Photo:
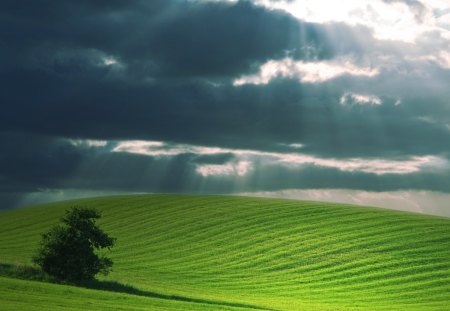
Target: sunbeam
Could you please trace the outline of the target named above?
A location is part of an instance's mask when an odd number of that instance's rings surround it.
[[[448,1],[348,0],[338,2],[299,0],[198,0],[158,1],[115,3],[108,5],[76,4],[69,10],[64,1],[57,5],[42,4],[47,15],[37,18],[32,6],[20,9],[13,5],[3,8],[3,29],[10,29],[11,34],[0,42],[4,47],[0,73],[6,91],[0,95],[4,113],[0,115],[2,150],[0,157],[0,201],[8,208],[31,202],[78,196],[79,194],[165,192],[234,194],[292,189],[338,189],[366,192],[380,192],[423,191],[430,197],[450,192],[450,149],[450,112],[448,84],[450,80],[450,14]],[[421,206],[419,210],[425,212],[434,208]],[[14,21],[25,21],[21,29]]]

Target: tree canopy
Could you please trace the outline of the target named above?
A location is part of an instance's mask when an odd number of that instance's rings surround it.
[[[72,281],[81,281],[94,279],[97,273],[108,274],[113,264],[111,259],[102,255],[95,254],[95,250],[106,248],[110,249],[115,243],[116,239],[109,236],[98,227],[95,221],[102,216],[97,210],[81,207],[72,207],[62,219],[62,225],[56,225],[49,231],[43,234],[41,244],[37,254],[33,259],[34,263],[41,267],[44,272],[61,280]]]

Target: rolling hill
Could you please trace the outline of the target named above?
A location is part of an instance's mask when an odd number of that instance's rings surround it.
[[[58,222],[65,209],[76,205],[96,208],[104,214],[98,225],[117,239],[117,244],[108,255],[114,260],[113,273],[100,279],[106,284],[113,282],[121,285],[112,290],[100,290],[19,279],[6,275],[0,276],[0,310],[251,310],[259,309],[282,310],[448,310],[450,306],[450,219],[373,208],[336,204],[275,199],[216,196],[163,195],[137,195],[94,198],[61,202],[26,208],[0,212],[0,264],[11,267],[31,264],[31,258],[37,248],[41,234]]]

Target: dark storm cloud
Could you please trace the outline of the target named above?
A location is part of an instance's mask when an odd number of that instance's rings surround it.
[[[2,128],[25,129],[50,135],[56,133],[63,136],[105,139],[143,139],[181,142],[202,145],[271,150],[280,150],[279,143],[303,143],[306,152],[324,156],[360,156],[409,155],[448,152],[448,145],[441,143],[450,139],[448,128],[442,123],[425,122],[423,116],[449,116],[447,100],[439,97],[405,98],[401,105],[395,106],[396,97],[384,97],[384,105],[340,105],[339,100],[344,91],[353,91],[343,86],[332,84],[327,90],[313,86],[299,86],[298,82],[281,80],[268,85],[254,86],[250,85],[237,88],[232,86],[210,87],[207,83],[193,82],[170,84],[161,83],[146,87],[125,85],[109,81],[97,81],[86,78],[80,86],[61,78],[53,80],[52,86],[46,84],[49,79],[36,81],[33,85],[27,85],[27,92],[16,95],[14,101],[9,101],[11,105],[0,118]],[[7,88],[17,80],[21,77],[10,77],[5,84]]]
[[[0,209],[4,209],[13,207],[20,203],[23,196],[28,193],[32,192],[36,192],[41,189],[62,187],[63,183],[77,167],[86,155],[82,150],[79,150],[72,145],[61,140],[52,138],[20,133],[9,133],[0,133],[0,143],[1,147],[0,158]]]
[[[25,130],[59,136],[121,138],[140,138],[213,143],[203,137],[229,127],[230,118],[236,119],[237,125],[242,126],[241,108],[230,101],[237,101],[242,106],[244,117],[257,99],[251,94],[242,93],[242,98],[232,90],[218,88],[199,82],[204,80],[221,81],[227,76],[226,84],[237,75],[256,69],[258,64],[290,53],[299,58],[322,58],[332,56],[331,48],[323,38],[325,30],[317,25],[301,23],[287,15],[257,7],[245,1],[234,4],[206,4],[184,1],[117,1],[100,3],[60,1],[56,4],[50,1],[36,1],[26,6],[10,1],[2,2],[0,36],[1,52],[0,80],[4,81],[3,88],[9,91],[0,95],[4,113],[0,117],[1,129]],[[229,104],[233,106],[230,112],[220,116]],[[232,140],[233,131],[224,135]],[[213,126],[207,135],[203,129]],[[249,108],[244,107],[250,99]],[[226,99],[230,92],[233,98]]]
[[[94,4],[88,1],[77,2],[63,1],[57,2],[39,0],[25,6],[9,0],[2,4],[1,41],[5,48],[6,63],[21,66],[51,67],[51,62],[55,56],[65,50],[89,51],[94,49],[116,57],[126,63],[131,75],[167,75],[179,77],[188,76],[224,76],[241,73],[268,59],[281,56],[287,51],[296,52],[299,57],[306,56],[301,50],[297,51],[300,41],[315,48],[316,56],[323,57],[330,56],[330,46],[320,38],[323,34],[318,26],[300,23],[287,15],[272,12],[256,7],[249,2],[243,1],[234,5],[226,4],[204,4],[187,1],[117,1]],[[49,59],[42,62],[43,57]],[[69,63],[67,67],[74,66]]]
[[[0,154],[0,178],[5,181],[1,183],[0,188],[2,192],[11,192],[27,190],[35,190],[40,187],[44,188],[56,187],[60,186],[60,181],[65,178],[70,176],[71,173],[85,156],[85,152],[66,142],[56,139],[34,135],[14,133],[2,133],[0,136],[0,142],[2,151]]]

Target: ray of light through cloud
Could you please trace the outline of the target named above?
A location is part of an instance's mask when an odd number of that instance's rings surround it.
[[[0,181],[0,203],[7,208],[30,202],[99,193],[172,192],[213,193],[267,193],[290,196],[287,191],[302,191],[299,198],[336,199],[346,197],[351,203],[399,207],[402,203],[410,210],[434,213],[433,202],[442,211],[443,193],[450,193],[450,90],[450,2],[445,0],[204,0],[102,2],[94,4],[42,1],[38,17],[35,4],[18,8],[14,5],[0,6],[3,17],[0,22],[8,34],[0,35],[0,77],[2,81],[0,125]]]

